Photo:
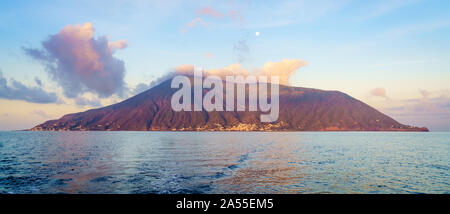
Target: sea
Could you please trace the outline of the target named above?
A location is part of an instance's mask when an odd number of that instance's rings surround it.
[[[267,193],[310,194],[325,193],[412,194],[429,193],[450,194],[450,132],[135,132],[129,131],[105,132],[97,131],[50,132],[4,131],[0,133],[0,193],[6,194],[43,193],[131,193],[154,194],[198,193],[203,194],[217,193],[234,194]]]

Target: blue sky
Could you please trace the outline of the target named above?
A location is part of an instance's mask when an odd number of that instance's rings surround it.
[[[238,62],[246,69],[261,68],[267,61],[276,62],[286,59],[302,59],[309,64],[299,69],[290,79],[290,85],[342,91],[371,105],[401,122],[419,126],[426,126],[436,131],[450,131],[450,5],[449,1],[394,0],[364,1],[334,1],[330,0],[306,1],[144,1],[135,0],[101,1],[19,1],[2,2],[0,9],[0,70],[10,85],[12,79],[31,87],[35,84],[35,76],[42,80],[42,89],[59,94],[60,102],[41,104],[22,100],[0,99],[0,121],[0,129],[28,128],[44,120],[58,117],[71,112],[92,108],[92,106],[75,104],[72,98],[65,97],[59,84],[50,77],[44,66],[24,53],[24,48],[42,48],[42,42],[69,25],[91,23],[95,31],[94,37],[108,36],[111,41],[125,39],[129,46],[115,52],[113,56],[125,62],[125,85],[131,89],[142,83],[149,83],[179,65],[191,64],[209,69],[225,67]],[[98,100],[104,106],[125,98],[114,95],[102,99],[94,93],[87,93],[80,96]],[[244,44],[248,51],[235,50],[239,44]],[[24,106],[17,111],[17,105]]]

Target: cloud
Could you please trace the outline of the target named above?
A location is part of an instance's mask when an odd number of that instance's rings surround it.
[[[232,8],[229,9],[228,13],[224,12],[221,12],[211,6],[206,6],[195,10],[195,15],[196,15],[194,19],[188,22],[181,27],[180,30],[181,33],[185,33],[192,28],[199,26],[202,27],[207,27],[211,25],[213,23],[205,21],[205,18],[207,21],[209,17],[213,18],[216,20],[223,20],[223,18],[229,17],[229,18],[234,21],[238,21],[241,25],[245,22],[243,17],[240,11]]]
[[[56,94],[52,92],[48,92],[42,89],[42,83],[36,87],[31,87],[27,86],[20,82],[13,79],[11,79],[11,85],[8,85],[7,81],[3,76],[2,72],[0,70],[0,98],[4,99],[13,100],[22,100],[33,103],[54,103],[58,102],[58,98]]]
[[[284,59],[279,62],[269,62],[265,63],[263,67],[256,69],[251,72],[250,73],[248,69],[242,68],[240,63],[232,64],[223,68],[215,69],[207,69],[203,71],[203,76],[210,76],[212,75],[221,77],[223,80],[227,76],[235,76],[240,75],[245,77],[250,75],[261,76],[266,76],[270,75],[275,76],[279,76],[279,84],[285,85],[289,85],[289,79],[298,69],[307,65],[307,62],[300,59]],[[172,78],[177,75],[181,75],[192,76],[194,71],[194,65],[181,65],[174,68],[173,69],[149,84],[141,83],[133,90],[133,94],[137,94],[142,92],[155,86],[167,80]],[[267,80],[270,81],[270,78]]]
[[[236,20],[242,22],[244,21],[243,17],[240,11],[232,8],[229,9],[228,13],[220,12],[214,8],[210,6],[207,6],[196,10],[196,15],[199,15],[208,17],[212,17],[216,19],[220,19],[222,18],[229,17],[233,20]]]
[[[114,42],[109,42],[108,40],[108,46],[112,49],[110,50],[114,51],[118,49],[123,49],[127,47],[128,47],[128,42],[127,44],[126,40],[121,40]]]
[[[196,18],[189,22],[184,25],[180,30],[181,33],[186,33],[188,30],[197,26],[201,26],[205,27],[209,25],[207,22],[203,21],[203,19],[198,17],[196,17]]]
[[[307,65],[307,62],[300,59],[290,59],[292,60],[285,59],[281,60],[283,61],[277,62],[269,62],[265,63],[259,74],[259,75],[274,76],[279,76],[280,84],[285,85],[289,85],[289,79],[298,69]]]
[[[102,106],[101,101],[100,99],[94,98],[90,99],[83,97],[79,96],[74,99],[76,105],[79,106],[83,107],[85,106],[98,107]]]
[[[390,111],[398,113],[402,112],[404,113],[408,112],[409,113],[445,113],[450,114],[450,91],[443,91],[431,92],[427,90],[419,89],[420,98],[413,99],[397,100],[396,102],[396,106],[387,109]]]
[[[86,92],[91,92],[95,93],[101,97],[108,97],[116,93],[122,97],[125,88],[124,77],[126,71],[123,61],[113,56],[116,50],[126,48],[128,43],[124,40],[114,42],[110,42],[107,36],[103,36],[98,38],[94,38],[94,29],[91,23],[87,23],[83,25],[68,25],[56,34],[52,35],[46,40],[42,42],[42,49],[23,48],[26,54],[45,65],[46,70],[53,80],[54,80],[62,87],[64,95],[69,98],[74,98]]]
[[[237,21],[241,26],[245,28],[245,21],[239,9],[234,9],[232,4],[228,12],[229,13],[219,11],[211,6],[207,6],[195,10],[196,17],[192,20],[181,27],[180,30],[181,33],[185,33],[192,28],[199,26],[203,27],[207,27],[211,25],[215,24],[215,22],[205,22],[205,18],[207,21],[210,16],[216,20],[222,19],[220,20],[224,21],[223,17],[224,18],[230,18],[227,20]],[[233,46],[233,50],[237,57],[237,62],[242,63],[245,61],[246,57],[250,52],[250,49],[247,40],[248,34],[245,38],[238,40]]]
[[[200,9],[198,9],[196,10],[196,14],[199,15],[204,15],[213,17],[217,19],[223,18],[224,14],[222,14],[218,11],[216,10],[212,7],[204,7]]]
[[[370,94],[373,96],[385,98],[387,98],[386,91],[384,88],[376,88],[372,90],[371,89]]]

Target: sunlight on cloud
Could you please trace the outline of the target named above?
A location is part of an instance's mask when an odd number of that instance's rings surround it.
[[[289,80],[291,76],[295,74],[298,69],[307,65],[307,62],[300,59],[283,59],[282,61],[276,62],[269,62],[265,63],[263,67],[249,71],[248,69],[242,68],[240,63],[236,63],[222,68],[216,69],[207,69],[203,70],[203,75],[206,76],[215,75],[213,76],[218,76],[223,79],[227,76],[236,76],[240,75],[245,77],[249,75],[262,76],[279,76],[279,83],[283,85],[289,85]],[[194,65],[179,65],[173,69],[149,84],[143,83],[138,84],[134,90],[132,94],[136,94],[144,91],[178,75],[193,75],[194,69]]]
[[[384,88],[376,88],[372,90],[371,89],[370,94],[373,96],[378,97],[387,98],[386,91]]]
[[[55,80],[63,90],[65,96],[69,98],[74,98],[86,92],[92,92],[103,98],[108,97],[116,93],[120,95],[124,92],[125,88],[124,77],[126,71],[123,61],[112,56],[116,50],[126,48],[128,43],[124,40],[114,42],[110,42],[106,36],[94,38],[94,29],[92,23],[87,23],[83,25],[68,25],[62,29],[59,33],[52,35],[42,43],[42,49],[24,48],[25,53],[45,66],[46,70],[53,80]]]

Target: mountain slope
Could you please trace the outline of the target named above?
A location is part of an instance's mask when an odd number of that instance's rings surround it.
[[[31,129],[35,131],[46,130],[50,131],[67,130],[136,130],[143,131],[147,130],[200,131],[428,131],[428,129],[409,126],[401,124],[362,102],[346,94],[336,91],[327,91],[296,87],[280,86],[280,112],[278,120],[273,123],[260,123],[260,112],[239,111],[229,112],[224,111],[220,112],[215,111],[211,112],[204,111],[178,112],[173,111],[171,107],[171,95],[179,89],[170,89],[170,79],[159,85],[133,97],[116,104],[83,112],[66,115],[59,119],[48,121]]]

